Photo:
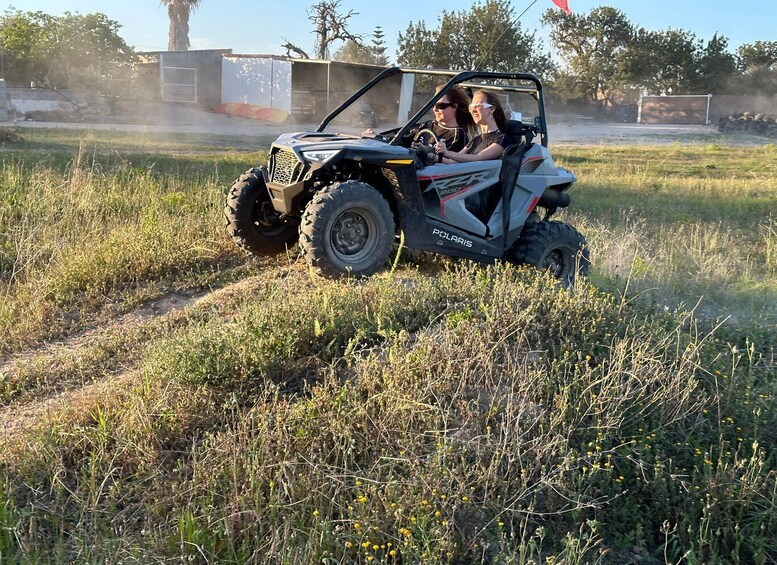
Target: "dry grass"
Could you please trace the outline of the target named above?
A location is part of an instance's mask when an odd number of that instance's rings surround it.
[[[1,235],[2,295],[0,306],[4,351],[15,355],[0,368],[5,413],[41,407],[61,382],[69,403],[41,411],[6,442],[0,465],[0,563],[33,562],[409,563],[770,562],[777,559],[777,423],[774,342],[775,227],[770,212],[777,180],[769,148],[752,148],[734,157],[719,148],[566,149],[556,156],[581,176],[570,218],[589,236],[594,252],[592,283],[566,292],[531,270],[500,266],[486,268],[406,251],[393,271],[362,282],[331,282],[311,277],[293,255],[233,269],[237,257],[219,230],[224,179],[190,163],[168,162],[162,171],[137,166],[151,157],[122,155],[123,167],[102,168],[101,156],[81,151],[69,165],[33,168],[21,156],[4,160],[0,174]],[[112,326],[105,321],[152,297],[222,284],[241,280],[173,312]],[[45,340],[69,335],[59,348],[43,348]],[[753,200],[764,197],[767,208],[753,217]]]

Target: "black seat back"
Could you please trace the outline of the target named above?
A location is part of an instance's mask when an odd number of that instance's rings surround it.
[[[502,216],[505,238],[509,229],[510,204],[520,170],[524,155],[528,147],[525,141],[520,141],[519,143],[507,146],[502,157],[502,166],[500,170],[500,182],[501,194],[503,205],[502,212]]]
[[[505,133],[504,131],[506,137],[504,147],[508,148],[513,145],[517,145],[523,141],[523,122],[516,120],[508,120],[506,124]]]

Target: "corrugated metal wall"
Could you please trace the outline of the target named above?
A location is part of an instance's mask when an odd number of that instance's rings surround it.
[[[232,54],[232,49],[220,49],[218,50],[203,50],[160,52],[160,77],[162,81],[160,96],[164,99],[172,101],[188,101],[195,102],[207,108],[211,109],[221,102],[222,64],[222,54]]]

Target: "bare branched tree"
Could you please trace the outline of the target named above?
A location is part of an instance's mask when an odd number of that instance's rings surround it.
[[[190,45],[189,38],[189,18],[191,13],[198,7],[200,0],[160,0],[161,4],[167,6],[170,23],[169,25],[168,50],[173,51],[184,51],[188,50]]]
[[[301,58],[306,59],[310,58],[308,54],[303,50],[290,42],[285,38],[281,38],[286,42],[280,46],[286,50],[286,56],[290,56],[292,52],[296,53]]]
[[[316,56],[320,59],[328,59],[330,54],[329,49],[331,44],[338,40],[345,41],[349,40],[361,45],[362,35],[351,34],[347,27],[349,18],[359,13],[350,10],[345,14],[339,14],[340,0],[321,0],[313,5],[308,13],[309,19],[315,24],[316,44]]]

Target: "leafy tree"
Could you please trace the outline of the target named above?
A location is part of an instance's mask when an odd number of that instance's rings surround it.
[[[188,50],[190,46],[189,37],[189,22],[190,14],[200,5],[200,0],[161,0],[161,4],[167,6],[169,19],[168,50],[173,51],[184,51]]]
[[[47,41],[48,30],[52,28],[53,17],[40,11],[24,13],[18,10],[8,9],[0,19],[0,41],[5,79],[11,83],[20,84],[28,84],[45,76],[50,65],[51,55],[51,46]]]
[[[743,72],[755,67],[771,67],[777,65],[777,41],[757,41],[751,44],[743,44],[737,50],[736,55],[737,67]]]
[[[416,23],[410,22],[404,36],[400,32],[398,43],[398,64],[406,66],[424,68],[442,68],[446,66],[442,58],[437,51],[436,39],[439,34],[439,30],[429,30],[423,20]]]
[[[770,95],[777,95],[777,42],[771,41],[757,41],[752,44],[741,45],[736,52],[736,64],[740,72],[739,76],[733,81],[732,90],[739,93]]]
[[[734,56],[728,52],[728,38],[715,34],[705,47],[697,52],[697,80],[694,86],[698,94],[718,94],[726,92],[731,79],[736,73],[736,61]]]
[[[553,93],[567,100],[582,100],[587,97],[586,86],[579,77],[565,70],[558,71],[551,83]]]
[[[0,41],[2,45],[6,79],[13,83],[26,84],[35,81],[57,88],[90,87],[105,90],[110,87],[111,79],[124,78],[130,72],[135,53],[118,34],[119,24],[100,13],[82,14],[66,12],[59,18],[40,12],[7,11],[0,21]]]
[[[620,61],[620,82],[640,86],[652,94],[685,94],[697,80],[697,73],[695,52],[697,48],[695,36],[690,32],[679,29],[672,29],[664,31],[651,31],[640,28],[636,33],[634,39],[623,52]]]
[[[569,68],[569,72],[579,77],[589,99],[593,101],[602,100],[606,102],[611,90],[623,84],[623,58],[634,36],[634,29],[621,11],[607,6],[595,8],[587,15],[573,13],[569,14],[559,10],[548,9],[542,17],[543,23],[551,26],[550,39]]]
[[[375,56],[368,46],[348,39],[333,55],[331,60],[353,63],[375,64]]]
[[[542,75],[553,74],[555,67],[549,55],[542,53],[542,46],[533,33],[525,33],[514,19],[514,13],[509,0],[486,0],[476,4],[468,11],[443,11],[438,29],[428,29],[423,21],[416,23],[411,22],[404,34],[400,33],[398,60],[400,65],[429,68],[447,68],[455,70],[469,69],[495,71],[530,71]]]
[[[733,81],[732,91],[741,94],[772,96],[777,96],[777,68],[764,66],[752,66]]]
[[[389,62],[385,54],[386,48],[381,27],[378,25],[373,33],[372,45],[370,46],[352,40],[348,40],[336,51],[332,57],[333,60],[353,63],[360,63],[387,66]]]
[[[650,31],[640,28],[636,33],[633,41],[626,50],[621,60],[621,79],[624,84],[639,86],[652,94],[700,94],[725,92],[735,70],[734,57],[727,51],[728,41],[725,37],[715,34],[706,45],[690,31],[679,29],[672,29],[661,31]]]

